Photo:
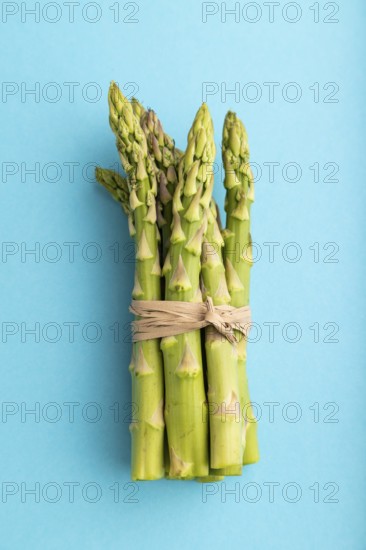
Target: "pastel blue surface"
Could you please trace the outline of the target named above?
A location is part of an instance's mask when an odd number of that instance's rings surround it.
[[[240,547],[254,550],[365,549],[365,470],[364,273],[365,257],[363,212],[365,200],[364,123],[364,46],[365,6],[361,0],[326,3],[301,2],[302,8],[280,2],[270,23],[269,8],[263,2],[238,4],[240,13],[225,16],[221,3],[139,1],[130,3],[107,3],[75,7],[73,24],[64,3],[40,6],[39,22],[24,10],[33,4],[3,2],[0,44],[2,53],[1,154],[2,168],[0,230],[2,245],[0,300],[2,331],[1,356],[1,550],[33,549],[206,548]],[[128,429],[130,393],[128,323],[133,272],[126,221],[120,208],[93,180],[93,165],[117,166],[118,159],[108,121],[107,92],[110,79],[118,81],[128,95],[134,94],[146,105],[154,108],[179,146],[184,149],[187,131],[202,100],[206,98],[216,127],[216,143],[220,145],[222,123],[227,109],[234,109],[246,123],[257,180],[252,233],[258,257],[252,272],[252,306],[256,329],[252,334],[248,367],[252,400],[257,403],[261,463],[244,469],[242,478],[228,478],[223,485],[163,481],[128,485],[130,442]],[[223,204],[222,177],[216,174],[215,197]]]

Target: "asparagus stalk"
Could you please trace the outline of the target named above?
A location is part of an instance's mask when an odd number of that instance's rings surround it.
[[[172,216],[172,198],[177,181],[177,169],[179,161],[182,156],[182,152],[175,148],[174,142],[170,136],[164,133],[162,125],[155,112],[151,110],[146,111],[136,98],[133,98],[131,102],[132,107],[135,114],[138,118],[147,140],[149,153],[154,159],[157,170],[157,176],[159,183],[160,192],[157,197],[157,220],[162,236],[161,260],[164,261],[170,244],[170,240]],[[121,200],[121,188],[127,185],[126,181],[111,171],[102,170],[99,175],[100,182],[111,192],[115,199],[121,201],[124,208],[123,200]],[[169,472],[169,454],[165,440],[165,471]]]
[[[105,169],[100,167],[96,167],[95,174],[96,179],[113,197],[116,201],[120,203],[124,211],[127,216],[132,215],[131,209],[129,203],[129,190],[128,183],[127,179],[123,177],[115,171],[110,169]]]
[[[129,200],[130,196],[128,180],[113,170],[96,167],[95,173],[96,179],[100,184],[104,186],[106,190],[110,192],[114,199],[121,204],[123,210],[128,218],[129,232],[131,237],[135,237],[135,228],[133,218],[133,212],[131,209]]]
[[[212,469],[219,469],[238,465],[240,473],[243,453],[240,416],[239,385],[237,364],[238,356],[236,345],[231,343],[212,327],[206,327],[206,352],[208,387],[210,446],[210,465]],[[211,297],[214,305],[221,305],[230,303],[230,296],[227,286],[222,255],[223,239],[216,219],[217,215],[215,202],[211,201],[211,207],[208,217],[208,227],[202,250],[202,274],[204,293],[204,298]]]
[[[169,251],[167,255],[163,270],[166,280],[166,300],[191,301],[201,301],[200,284],[200,260],[202,241],[207,225],[207,211],[210,204],[213,182],[211,165],[215,155],[212,121],[207,107],[204,103],[197,113],[188,137],[188,145],[179,167],[179,180],[174,193],[172,208],[173,219]],[[165,386],[166,390],[165,413],[170,459],[169,477],[186,478],[208,476],[208,437],[207,408],[204,384],[202,361],[200,331],[192,331],[185,334],[162,339],[161,346],[164,358]]]
[[[161,264],[164,263],[170,244],[172,216],[172,198],[177,182],[177,168],[182,152],[175,148],[174,142],[170,136],[164,132],[162,125],[156,114],[153,110],[142,110],[140,107],[140,124],[145,134],[147,141],[149,153],[154,159],[157,170],[158,187],[159,187],[157,198],[157,221],[161,234],[162,240],[160,248]],[[164,445],[165,457],[165,469],[166,475],[169,475],[170,465],[169,451],[167,437],[165,437]],[[164,278],[162,281],[162,291],[164,294]]]
[[[251,205],[254,200],[254,185],[252,173],[249,164],[249,151],[247,134],[243,124],[234,113],[229,112],[225,119],[223,133],[222,154],[225,171],[225,179],[224,184],[227,190],[225,205],[227,215],[225,236],[225,246],[224,250],[227,281],[231,299],[231,305],[237,307],[249,305],[249,297],[250,269],[252,265],[250,228],[250,213]],[[246,370],[246,339],[237,332],[238,344],[238,370],[239,376],[241,412],[244,416],[242,427],[244,453],[243,464],[253,463],[259,461],[259,454],[257,438],[257,424],[251,407]]]
[[[156,224],[156,213],[155,198],[157,190],[154,165],[148,154],[146,139],[131,105],[123,95],[116,84],[112,83],[109,92],[110,125],[116,136],[117,147],[123,167],[128,175],[129,205],[133,218],[131,228],[137,245],[136,260],[135,283],[132,295],[135,300],[160,300],[160,278],[161,274],[158,251],[158,232]],[[163,401],[164,396],[162,359],[158,339],[134,343],[130,369],[132,377],[132,400],[138,407],[137,420],[130,425],[132,443],[131,462],[131,476],[133,480],[160,479],[164,474],[164,434]]]
[[[140,120],[141,126],[147,139],[148,147],[149,152],[154,159],[158,170],[157,178],[159,187],[158,202],[159,215],[158,220],[162,235],[162,260],[164,263],[170,244],[170,238],[172,219],[172,199],[177,182],[177,167],[182,156],[182,152],[175,148],[174,142],[170,136],[164,132],[162,125],[156,114],[153,110],[148,110],[143,113]]]

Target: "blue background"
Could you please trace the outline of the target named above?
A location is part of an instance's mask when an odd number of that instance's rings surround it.
[[[218,12],[203,23],[201,2],[138,1],[137,23],[123,22],[133,8],[120,4],[120,23],[113,23],[112,2],[103,4],[101,20],[93,24],[82,19],[81,6],[75,8],[75,23],[70,23],[65,5],[59,22],[21,20],[20,11],[1,23],[2,82],[13,82],[14,95],[2,95],[0,235],[15,253],[1,257],[0,305],[3,339],[1,346],[1,399],[2,403],[0,469],[2,490],[0,549],[62,549],[197,547],[219,548],[236,545],[253,549],[365,549],[364,394],[364,240],[362,211],[366,197],[363,129],[365,78],[363,73],[365,8],[361,0],[341,1],[337,24],[322,21],[332,10],[320,3],[320,23],[315,23],[310,1],[302,1],[302,18],[296,23],[286,22],[279,7],[271,24],[265,5],[259,22],[235,21],[232,15],[223,23]],[[249,374],[252,399],[258,403],[261,463],[244,469],[243,476],[206,488],[195,482],[160,481],[128,486],[130,441],[128,429],[129,375],[128,309],[134,265],[129,260],[127,225],[119,206],[93,181],[90,162],[112,167],[118,160],[108,121],[107,92],[110,79],[118,81],[128,95],[134,92],[144,105],[153,107],[180,148],[184,148],[189,127],[201,102],[203,82],[215,82],[220,91],[239,85],[241,97],[216,93],[206,98],[216,127],[217,147],[226,110],[234,109],[247,125],[253,161],[261,166],[253,212],[253,238],[263,254],[252,270],[252,309],[263,335],[249,346]],[[280,332],[288,322],[298,323],[302,331],[300,341],[290,344]],[[298,182],[287,182],[281,171],[288,162],[297,162],[303,171]],[[284,85],[295,81],[302,90],[301,100],[293,103],[283,98]],[[288,242],[297,242],[303,256],[296,262],[286,261],[282,254]],[[255,103],[245,95],[247,82],[256,82],[263,96]],[[326,162],[338,163],[337,181],[324,181]],[[325,103],[327,82],[338,83],[337,102]],[[339,247],[336,264],[323,261],[333,248],[322,249],[330,241]],[[215,196],[222,205],[224,193],[220,173],[215,182]],[[40,342],[21,328],[40,323]],[[40,258],[20,255],[23,247],[40,247]],[[333,343],[323,342],[331,331],[327,322],[340,326]],[[272,183],[264,162],[280,162]],[[265,322],[281,323],[270,343]],[[39,82],[40,97],[21,94],[21,87],[33,88]],[[273,103],[268,100],[267,82],[278,82]],[[78,243],[73,263],[69,260],[67,242]],[[65,82],[76,82],[74,102],[70,100]],[[23,171],[39,162],[40,179]],[[78,403],[72,423],[64,403]],[[272,263],[265,242],[278,242]],[[102,333],[98,342],[91,343],[95,333],[89,323],[96,323]],[[53,81],[62,95],[57,102],[50,101],[56,88],[46,88]],[[320,181],[316,183],[310,165],[320,163]],[[70,342],[67,323],[76,322],[74,342]],[[39,482],[40,498],[24,493]],[[276,402],[274,420],[270,421],[267,402]],[[319,343],[314,342],[313,323],[320,323]],[[73,503],[66,484],[77,482]],[[310,88],[317,81],[320,87],[319,103]],[[278,483],[271,503],[267,483]],[[75,162],[75,178],[70,178],[66,163]],[[313,243],[319,243],[320,259],[314,262]],[[39,407],[39,418],[25,413],[25,409]],[[299,500],[293,503],[294,487],[285,485],[296,482]],[[93,258],[95,242],[102,256],[93,263]],[[109,326],[119,323],[119,341]],[[239,495],[224,494],[236,485]],[[326,502],[336,486],[335,502]],[[96,489],[101,491],[100,499],[92,504]],[[297,422],[288,421],[296,414],[302,414]],[[45,18],[56,17],[50,7]],[[319,503],[313,496],[318,483]],[[313,417],[319,406],[319,423]],[[10,325],[17,333],[7,336]],[[204,499],[204,491],[216,492]],[[96,90],[102,96],[92,101]]]

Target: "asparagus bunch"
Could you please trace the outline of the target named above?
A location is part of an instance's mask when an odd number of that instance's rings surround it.
[[[211,198],[213,183],[212,164],[214,160],[215,152],[212,121],[207,107],[204,103],[198,111],[188,136],[187,148],[179,166],[179,180],[174,193],[172,205],[172,213],[173,219],[169,250],[162,270],[166,280],[166,290],[165,299],[191,302],[203,300],[200,289],[200,259],[203,239],[207,226],[207,215]],[[170,459],[170,477],[179,478],[188,478],[196,476],[206,476],[208,472],[208,448],[207,409],[203,373],[200,331],[193,331],[186,334],[162,339],[161,346],[164,358],[165,390],[165,413]]]
[[[249,150],[247,134],[243,124],[234,113],[229,112],[225,119],[223,132],[222,155],[225,171],[225,178],[224,183],[226,190],[225,210],[227,214],[224,249],[226,274],[231,300],[231,305],[237,307],[249,305],[249,293],[250,271],[252,265],[250,223],[250,211],[254,198],[254,185],[253,176],[249,164]],[[246,370],[246,339],[238,332],[238,367],[240,391],[240,400],[242,416],[242,441],[244,450],[243,464],[250,464],[258,461],[259,457],[257,438],[257,424],[251,407]]]
[[[116,84],[112,83],[109,92],[110,125],[116,136],[117,147],[123,167],[128,175],[128,188],[130,224],[130,231],[134,237],[137,246],[136,259],[135,282],[132,295],[135,300],[157,300],[161,299],[160,286],[161,273],[158,250],[158,233],[156,223],[156,201],[157,187],[154,164],[148,153],[146,138],[141,129],[139,121],[131,105],[123,95]],[[132,377],[132,400],[137,406],[137,421],[130,424],[132,443],[131,476],[133,480],[158,479],[164,475],[164,433],[163,400],[164,395],[162,359],[158,339],[134,343],[130,369]]]
[[[127,179],[112,171],[99,168],[95,171],[97,179],[121,205],[128,218],[130,233],[137,245],[135,283],[132,295],[137,300],[161,300],[161,274],[165,279],[165,299],[171,301],[200,302],[210,297],[214,305],[230,304],[239,307],[249,304],[249,282],[251,265],[250,206],[254,199],[253,177],[249,165],[249,149],[244,126],[234,113],[227,113],[224,126],[222,152],[225,169],[226,209],[227,215],[226,228],[222,233],[217,207],[212,197],[213,180],[212,165],[215,154],[212,121],[207,107],[204,103],[198,111],[188,136],[187,148],[184,154],[176,148],[173,140],[165,133],[159,120],[153,110],[146,110],[135,98],[129,103],[113,82],[109,92],[110,124],[116,136],[117,147]],[[131,424],[132,446],[131,479],[158,479],[164,475],[164,433],[169,456],[165,456],[165,473],[170,478],[189,479],[196,476],[200,481],[222,480],[222,474],[239,475],[243,465],[259,460],[255,419],[251,407],[246,374],[246,339],[236,331],[237,344],[228,341],[211,326],[204,330],[205,352],[203,356],[200,330],[163,338],[160,343],[155,339],[134,343],[130,368],[132,376],[132,399],[138,406],[138,420]],[[162,247],[159,255],[160,231],[162,236]],[[205,378],[208,384],[206,393]]]

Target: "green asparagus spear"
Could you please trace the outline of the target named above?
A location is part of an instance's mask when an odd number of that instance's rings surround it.
[[[250,208],[254,198],[254,183],[249,164],[249,151],[247,134],[243,124],[234,113],[229,112],[225,119],[223,133],[222,154],[225,171],[225,179],[224,183],[227,191],[225,205],[227,214],[224,251],[227,282],[231,298],[231,305],[237,307],[249,305],[250,269],[252,265],[250,228]],[[244,449],[243,464],[253,463],[259,461],[259,454],[257,438],[257,425],[250,401],[246,369],[246,339],[238,333],[238,365],[241,409],[243,420],[243,445]]]
[[[171,226],[172,218],[172,198],[177,181],[177,168],[182,152],[175,148],[173,140],[168,135],[164,133],[162,126],[156,114],[152,110],[146,111],[137,99],[133,98],[131,104],[134,112],[139,119],[147,140],[148,150],[155,162],[157,169],[157,177],[159,184],[159,192],[157,198],[157,222],[162,235],[161,261],[164,262],[170,243]],[[123,186],[123,179],[109,170],[107,180],[113,179],[112,187],[117,184],[117,188]],[[169,471],[169,454],[165,439],[165,469],[168,474]],[[101,181],[110,191],[115,197],[115,189],[111,189],[111,185],[107,186],[105,182]],[[119,200],[121,196],[117,196],[116,199]]]
[[[146,139],[131,105],[123,95],[116,84],[112,83],[109,92],[110,125],[116,136],[117,147],[123,167],[128,175],[129,189],[129,205],[133,218],[132,232],[137,246],[136,259],[135,284],[132,295],[135,300],[160,300],[160,278],[161,274],[158,250],[158,231],[156,223],[156,212],[155,199],[157,188],[154,165],[148,154]],[[164,434],[163,401],[164,396],[162,359],[158,339],[134,343],[130,368],[132,379],[132,401],[137,405],[137,420],[130,425],[132,441],[131,476],[133,480],[159,479],[164,475]]]
[[[206,342],[205,346],[207,367],[210,441],[210,465],[213,470],[237,465],[241,471],[242,458],[243,454],[240,415],[238,368],[238,356],[236,345],[230,342],[212,327],[206,327]],[[203,298],[211,297],[214,305],[221,305],[230,303],[230,296],[227,286],[222,255],[223,239],[216,218],[216,205],[212,200],[208,218],[208,227],[202,250],[202,274],[204,293]]]
[[[212,121],[207,107],[204,103],[197,113],[188,137],[188,145],[179,167],[178,181],[173,198],[173,218],[169,249],[163,270],[166,280],[166,300],[190,301],[202,301],[200,289],[200,261],[202,241],[207,225],[207,212],[210,203],[213,183],[212,164],[214,160],[215,152]],[[207,408],[203,376],[200,331],[192,331],[185,334],[162,339],[161,347],[163,351],[166,395],[165,412],[170,459],[170,477],[179,478],[188,478],[208,475],[208,437]]]
[[[158,198],[158,203],[159,215],[158,222],[162,235],[162,260],[164,263],[170,244],[170,238],[172,218],[172,199],[177,182],[177,168],[182,155],[181,151],[175,148],[175,144],[171,137],[164,132],[162,125],[156,114],[153,110],[148,110],[143,113],[140,120],[141,126],[147,139],[149,153],[151,154],[155,161],[158,171],[157,177],[159,189]]]
[[[131,211],[129,203],[129,188],[127,179],[123,177],[114,170],[106,169],[100,167],[96,167],[95,174],[96,179],[100,184],[104,186],[106,190],[110,192],[114,199],[120,203],[126,215],[130,215]]]
[[[182,156],[182,152],[175,148],[174,142],[170,136],[164,132],[162,125],[155,112],[151,110],[147,111],[140,110],[140,123],[146,137],[148,146],[149,153],[154,159],[157,170],[158,189],[157,202],[157,221],[161,234],[162,240],[160,248],[160,255],[161,263],[164,263],[170,244],[172,216],[172,199],[177,182],[177,170],[179,161]],[[169,475],[170,465],[169,451],[167,439],[165,436],[165,469],[166,475]],[[162,279],[162,292],[164,292],[164,279]]]

